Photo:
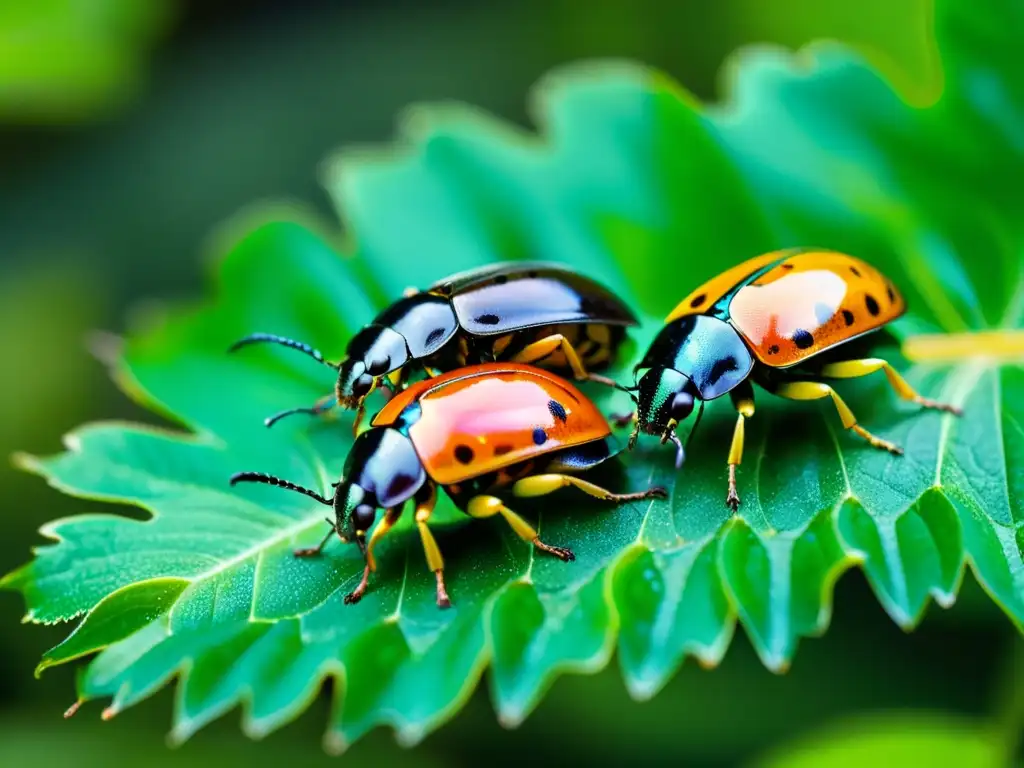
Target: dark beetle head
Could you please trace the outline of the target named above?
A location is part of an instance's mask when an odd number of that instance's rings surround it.
[[[371,325],[363,328],[349,343],[346,354],[346,359],[339,367],[339,374],[336,386],[336,397],[341,408],[355,408],[376,386],[379,378],[400,368],[408,362],[409,354],[405,339],[391,328],[378,325]]]
[[[343,479],[337,486],[333,502],[336,518],[336,529],[343,540],[358,542],[361,547],[367,533],[373,525],[378,508],[388,509],[399,506],[414,495],[426,481],[426,473],[410,439],[395,429],[378,426],[361,433],[353,445],[345,464]]]
[[[414,495],[427,481],[427,476],[409,438],[393,428],[379,427],[364,431],[356,440],[346,462],[342,479],[335,485],[334,497],[325,497],[318,492],[275,476],[257,472],[241,472],[231,477],[231,486],[241,482],[254,482],[266,484],[304,494],[327,506],[332,506],[335,512],[334,531],[343,542],[355,542],[366,556],[366,534],[373,526],[378,508],[391,509],[399,506]]]
[[[655,367],[646,371],[639,381],[637,387],[637,425],[630,444],[634,443],[639,432],[659,436],[662,443],[670,440],[677,446],[676,466],[680,466],[685,458],[683,448],[675,431],[678,425],[689,417],[700,398],[696,387],[690,378],[671,368]]]

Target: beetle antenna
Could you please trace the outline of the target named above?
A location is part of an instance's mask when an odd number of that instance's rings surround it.
[[[336,404],[336,399],[333,398],[323,403],[310,407],[301,407],[284,410],[263,420],[267,428],[271,427],[281,419],[290,415],[302,413],[308,414],[312,416],[316,416],[321,414],[328,410]]]
[[[335,369],[340,368],[339,364],[332,363],[326,360],[320,351],[305,343],[277,335],[262,333],[254,333],[236,342],[228,349],[229,354],[245,346],[256,343],[271,343],[276,344],[300,351],[322,364]]]
[[[685,459],[685,452],[684,447],[677,434],[674,431],[669,434],[669,438],[674,444],[676,448],[675,468],[678,470],[682,465]]]
[[[308,496],[327,506],[333,506],[333,499],[328,499],[316,492],[298,485],[274,476],[263,473],[255,472],[241,472],[232,476],[230,480],[230,485],[233,486],[239,482],[254,482],[263,483],[282,488],[298,492]]]

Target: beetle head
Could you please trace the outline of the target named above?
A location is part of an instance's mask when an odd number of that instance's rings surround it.
[[[347,358],[339,367],[339,374],[336,386],[336,395],[339,405],[344,408],[354,408],[375,389],[381,377],[405,365],[410,357],[405,339],[391,328],[380,325],[370,325],[362,329],[349,343],[347,350]]]
[[[655,367],[646,371],[638,382],[637,411],[636,427],[630,441],[632,446],[640,432],[659,436],[662,443],[672,441],[677,449],[676,462],[677,469],[681,465],[685,457],[684,449],[676,433],[677,426],[690,416],[699,398],[699,394],[691,379],[674,369],[663,367]]]
[[[426,473],[410,439],[397,430],[386,427],[376,427],[365,431],[357,437],[346,461],[343,480],[337,485],[333,503],[336,519],[336,528],[342,540],[355,541],[361,545],[376,518],[376,511],[380,508],[388,509],[398,507],[415,494],[427,480]]]

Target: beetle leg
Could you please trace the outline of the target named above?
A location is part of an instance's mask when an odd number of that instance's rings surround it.
[[[554,492],[562,488],[572,486],[589,495],[605,501],[621,502],[639,500],[650,498],[667,498],[665,488],[655,486],[643,491],[633,493],[621,494],[615,493],[587,481],[570,475],[560,474],[542,474],[525,477],[516,482],[512,487],[513,494],[518,497],[533,497],[546,495]]]
[[[365,593],[368,585],[371,569],[368,562],[364,568],[363,574],[359,583],[353,591],[345,595],[343,599],[344,604],[348,605],[358,603]]]
[[[727,461],[728,467],[728,489],[726,503],[735,513],[738,509],[740,501],[737,489],[736,478],[737,466],[741,463],[744,444],[745,430],[745,420],[753,415],[755,409],[752,388],[745,386],[731,398],[738,413]]]
[[[401,516],[402,510],[402,506],[398,506],[387,510],[384,517],[374,530],[368,542],[366,552],[366,562],[371,571],[376,571],[376,559],[373,553],[373,549],[380,539],[388,533]]]
[[[822,367],[821,374],[829,378],[857,378],[868,375],[880,369],[884,371],[888,381],[899,397],[925,408],[943,411],[962,416],[962,410],[955,406],[926,398],[920,395],[887,361],[877,358],[845,361],[828,364]]]
[[[537,532],[528,522],[504,505],[501,500],[496,497],[485,495],[481,495],[471,498],[466,507],[466,513],[475,518],[487,518],[500,514],[520,538],[533,544],[536,548],[549,553],[566,562],[575,560],[575,556],[571,549],[549,545],[541,541]]]
[[[436,488],[433,483],[429,483],[415,496],[415,521],[419,531],[429,569],[436,575],[436,603],[441,608],[450,608],[451,602],[446,590],[443,574],[444,563],[440,550],[428,526],[428,522],[434,509],[437,499]]]
[[[798,381],[778,385],[774,390],[775,394],[787,399],[798,400],[811,400],[831,397],[842,421],[844,428],[852,431],[867,441],[870,445],[890,452],[897,455],[902,455],[903,451],[896,445],[872,434],[859,425],[856,418],[845,402],[841,398],[830,386],[822,382],[804,381]]]
[[[335,525],[329,520],[326,521],[330,524],[330,529],[321,542],[317,547],[309,548],[294,549],[293,556],[298,558],[319,556],[331,537],[337,533]]]
[[[361,399],[356,408],[353,423],[353,437],[358,437],[363,419],[365,415],[365,399]]]
[[[265,419],[264,422],[266,427],[271,427],[279,420],[287,416],[300,413],[305,413],[313,416],[317,416],[330,410],[337,402],[335,396],[332,394],[320,398],[314,406],[294,408],[285,410]]]
[[[529,364],[539,362],[556,350],[560,348],[577,380],[586,380],[621,389],[621,385],[608,377],[588,372],[577,351],[570,341],[561,334],[553,334],[527,345],[513,357],[511,362],[524,363]]]
[[[637,418],[637,411],[632,411],[627,413],[613,413],[609,414],[609,419],[613,426],[617,428],[624,428],[632,424]]]

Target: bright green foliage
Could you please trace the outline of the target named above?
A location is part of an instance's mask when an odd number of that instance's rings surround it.
[[[942,764],[978,768],[1008,764],[999,739],[988,724],[927,712],[894,712],[879,716],[853,719],[824,729],[778,750],[769,757],[754,764],[757,768],[853,768],[872,764],[885,765]]]
[[[126,97],[134,94],[143,78],[150,49],[172,20],[176,4],[171,0],[4,0],[0,5],[0,122],[58,124],[94,118],[123,103]]]
[[[416,108],[406,118],[400,152],[343,154],[330,165],[328,185],[356,245],[346,259],[300,222],[278,221],[251,229],[226,253],[212,302],[174,314],[130,339],[118,374],[128,393],[198,433],[193,437],[130,425],[96,424],[72,433],[66,454],[24,462],[66,493],[144,507],[151,521],[96,513],[51,523],[43,531],[56,541],[4,583],[23,592],[35,622],[86,618],[66,642],[46,654],[44,667],[102,648],[80,677],[81,698],[113,698],[110,714],[134,704],[181,673],[173,734],[180,739],[242,701],[247,732],[265,734],[301,712],[329,675],[336,681],[328,744],[339,748],[379,724],[393,725],[402,741],[413,742],[454,713],[489,664],[496,707],[503,723],[519,723],[559,672],[593,670],[607,663],[617,642],[625,682],[638,698],[653,695],[690,653],[709,666],[721,660],[739,620],[769,669],[785,670],[801,637],[823,633],[830,619],[832,584],[851,564],[861,563],[888,613],[905,628],[916,625],[931,595],[943,606],[953,602],[966,562],[1016,625],[1024,624],[1024,372],[1018,359],[975,357],[909,365],[892,349],[892,360],[922,393],[964,406],[964,418],[921,411],[896,399],[880,374],[839,386],[864,425],[907,450],[901,459],[876,451],[843,432],[832,406],[788,404],[764,395],[748,431],[739,516],[725,506],[725,460],[732,423],[727,403],[713,403],[679,475],[671,470],[671,452],[648,441],[623,461],[618,486],[668,485],[671,500],[612,508],[573,496],[518,505],[551,542],[571,546],[579,559],[570,565],[537,555],[497,522],[467,522],[445,506],[438,525],[454,609],[439,612],[418,541],[405,524],[381,546],[381,568],[361,604],[344,607],[340,598],[360,576],[358,551],[333,543],[322,559],[296,561],[290,550],[320,541],[325,509],[296,494],[261,486],[228,488],[227,478],[240,469],[270,472],[327,492],[350,443],[350,416],[312,423],[293,418],[266,431],[261,419],[281,408],[311,403],[331,389],[331,371],[287,350],[253,348],[228,356],[229,343],[259,329],[307,340],[336,360],[349,337],[385,299],[459,269],[501,258],[562,260],[616,287],[647,319],[621,378],[681,295],[732,262],[775,248],[813,243],[852,252],[880,266],[905,290],[913,309],[894,329],[901,334],[1020,329],[1024,323],[1024,189],[1024,84],[1017,61],[1019,9],[1007,0],[945,1],[936,10],[947,88],[937,105],[912,110],[851,50],[819,45],[795,57],[764,51],[739,57],[728,107],[704,110],[666,78],[636,65],[576,66],[549,78],[538,92],[539,139],[464,108]],[[588,388],[606,412],[628,405],[621,394]]]

